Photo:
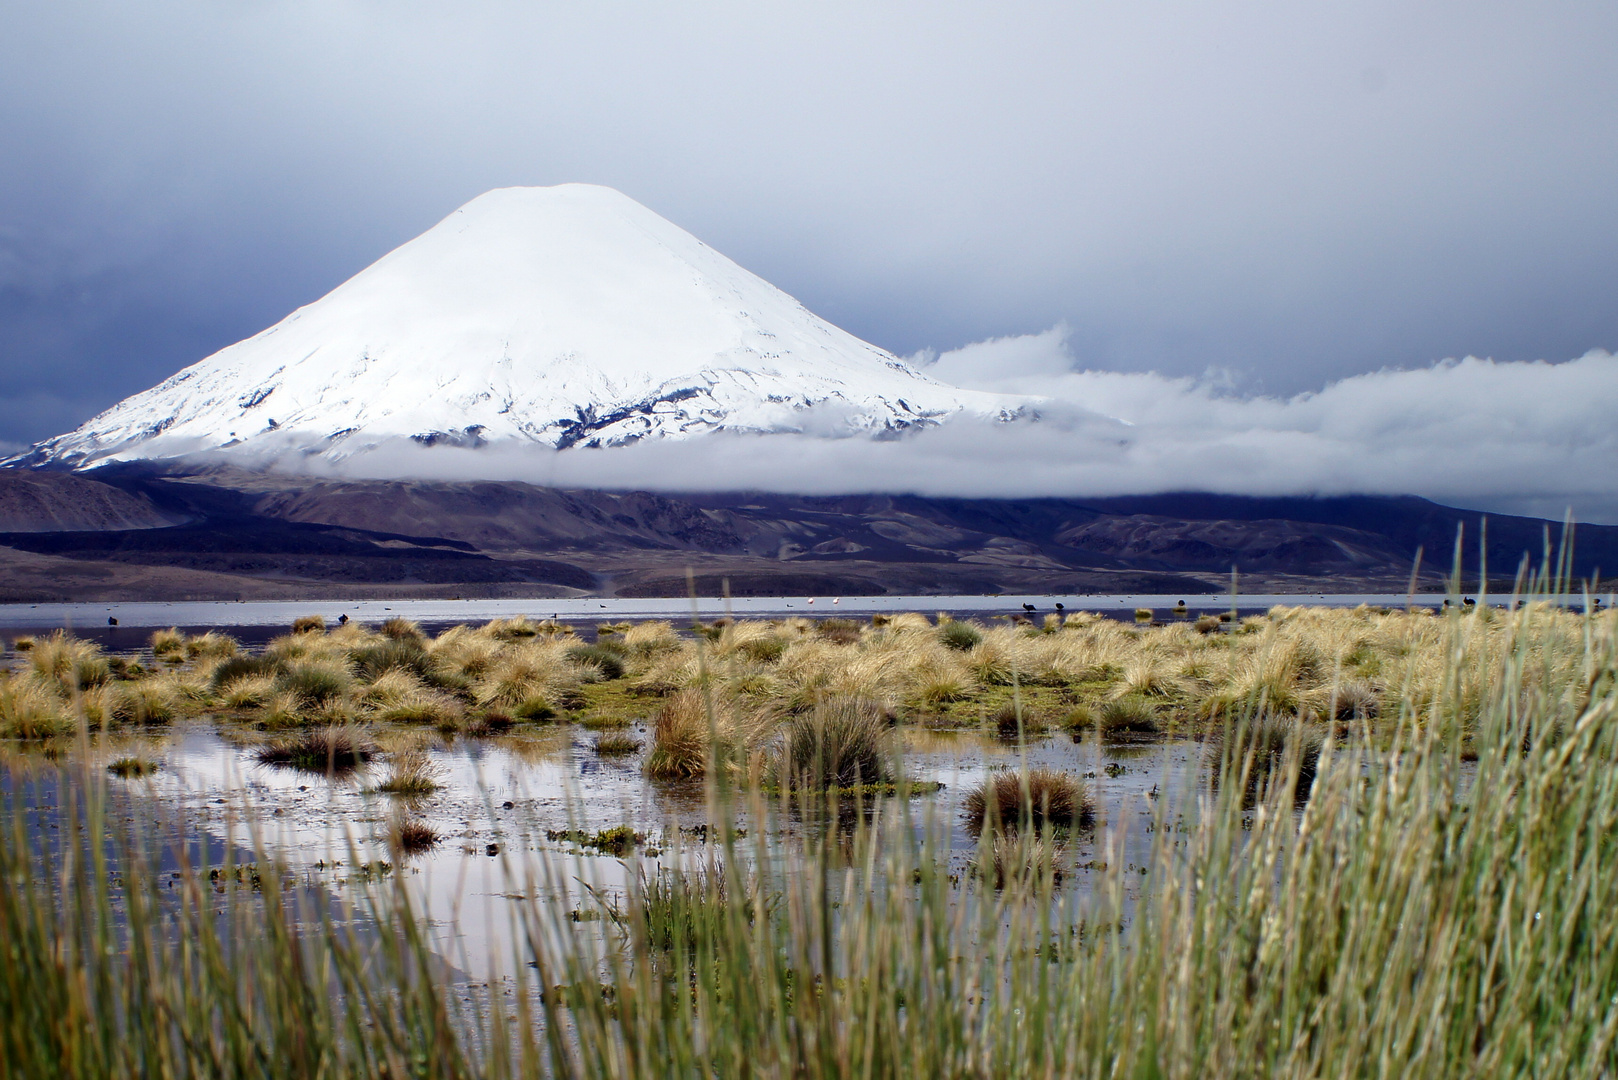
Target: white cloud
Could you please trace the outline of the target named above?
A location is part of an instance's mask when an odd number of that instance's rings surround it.
[[[1618,522],[1618,357],[1598,351],[1565,363],[1501,363],[1470,358],[1407,371],[1385,370],[1345,379],[1293,397],[1239,396],[1216,374],[1201,378],[1075,370],[1060,326],[1044,333],[985,342],[940,355],[930,369],[971,387],[1046,396],[1039,421],[1002,424],[959,421],[888,442],[795,436],[718,436],[600,451],[386,446],[335,466],[312,459],[297,467],[352,475],[525,480],[544,485],[672,490],[767,490],[812,494],[878,491],[960,496],[1095,496],[1188,490],[1260,495],[1371,493],[1420,495],[1453,505],[1559,517],[1570,505],[1583,521]]]

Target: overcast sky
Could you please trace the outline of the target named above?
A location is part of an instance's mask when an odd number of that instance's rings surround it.
[[[0,3],[0,441],[29,442],[71,428],[111,403],[285,316],[489,187],[582,180],[616,186],[859,336],[904,355],[1057,330],[1070,368],[1194,378],[1238,397],[1294,394],[1362,373],[1468,356],[1563,362],[1618,345],[1618,9],[1609,3],[1072,3],[536,4],[238,0]]]

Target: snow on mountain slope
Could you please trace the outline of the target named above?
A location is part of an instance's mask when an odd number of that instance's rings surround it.
[[[254,337],[224,349],[17,459],[30,464],[89,464],[211,451],[320,454],[335,460],[397,440],[466,446],[519,440],[554,448],[619,445],[647,438],[683,438],[714,430],[878,435],[934,424],[958,412],[1009,419],[1029,400],[949,387],[815,316],[793,299],[631,199],[607,187],[571,184],[545,188],[508,188],[485,193],[316,301]]]

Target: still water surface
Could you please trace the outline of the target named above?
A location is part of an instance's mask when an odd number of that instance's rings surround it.
[[[363,865],[395,860],[384,840],[389,823],[404,810],[430,824],[443,838],[436,848],[391,867],[432,925],[443,957],[473,980],[509,975],[516,916],[529,898],[579,911],[597,907],[585,885],[610,904],[623,900],[627,875],[704,857],[700,826],[715,826],[700,782],[651,782],[641,773],[640,756],[601,758],[593,752],[594,733],[564,724],[506,738],[445,740],[429,749],[445,787],[433,796],[406,804],[371,790],[387,769],[384,764],[343,779],[259,764],[251,746],[205,720],[177,724],[167,733],[122,738],[89,750],[92,769],[132,752],[162,762],[157,774],[140,780],[111,779],[135,821],[170,822],[214,848],[283,862],[301,881],[342,893]],[[1154,819],[1163,806],[1193,806],[1203,758],[1202,744],[1187,739],[1111,746],[1059,736],[1036,739],[1023,749],[975,732],[902,731],[906,774],[945,786],[909,803],[917,828],[930,828],[966,896],[978,888],[970,882],[978,840],[966,826],[961,806],[968,790],[992,771],[1029,763],[1086,776],[1099,810],[1095,828],[1074,833],[1063,855],[1064,893],[1077,903],[1101,880],[1101,862],[1131,870],[1151,863]],[[749,833],[738,850],[746,857],[762,856],[789,871],[797,842],[827,828],[848,828],[848,821],[810,820],[772,807],[760,821],[744,805],[732,808],[733,823]],[[627,860],[547,838],[546,831],[578,828],[590,832],[625,824],[646,835],[645,848]],[[23,775],[72,766],[47,764],[31,754],[0,749],[0,783],[9,788]],[[599,939],[605,924],[580,924],[580,934]],[[1145,877],[1125,875],[1131,895],[1146,887]],[[892,797],[875,800],[890,812],[897,807]]]
[[[137,629],[174,626],[185,628],[284,627],[300,616],[319,614],[334,623],[342,615],[368,624],[400,616],[431,626],[518,616],[588,622],[645,619],[713,619],[729,613],[739,617],[825,616],[830,615],[864,616],[908,611],[982,617],[1025,613],[1027,604],[1040,614],[1054,613],[1059,602],[1069,612],[1086,610],[1130,616],[1137,608],[1149,608],[1163,618],[1182,600],[1191,614],[1229,611],[1233,605],[1229,592],[1216,594],[1109,595],[897,596],[863,597],[626,598],[423,600],[82,603],[0,605],[0,629],[37,631],[67,626],[83,633],[107,627],[109,618],[117,618],[119,627]],[[1235,604],[1241,612],[1262,612],[1277,604],[1344,607],[1361,605],[1403,607],[1413,599],[1405,594],[1318,594],[1240,595]],[[1432,607],[1444,603],[1442,594],[1416,594],[1413,602]]]

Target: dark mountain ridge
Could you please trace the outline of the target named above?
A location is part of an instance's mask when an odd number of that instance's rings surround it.
[[[1479,574],[1483,515],[1412,497],[1248,497],[1193,492],[1092,499],[963,499],[902,495],[796,496],[762,493],[681,494],[553,489],[524,483],[342,480],[129,464],[79,474],[0,469],[0,493],[25,485],[34,514],[5,517],[0,548],[28,553],[36,591],[40,556],[78,566],[113,563],[212,574],[205,588],[219,591],[219,576],[297,587],[339,583],[441,593],[683,595],[690,569],[706,593],[729,581],[734,594],[1205,592],[1225,587],[1234,564],[1248,591],[1403,591],[1420,548],[1422,585],[1434,588],[1450,570],[1457,529],[1464,529],[1463,567],[1470,579]],[[1525,555],[1537,565],[1562,529],[1539,519],[1490,515],[1485,556],[1491,577],[1511,578]],[[1583,524],[1578,529],[1571,567],[1581,577],[1618,564],[1618,528]],[[135,525],[89,509],[136,508]]]

